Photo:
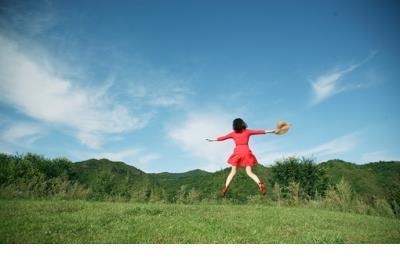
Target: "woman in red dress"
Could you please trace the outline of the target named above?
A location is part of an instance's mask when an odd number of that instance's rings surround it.
[[[224,136],[219,137],[215,139],[206,139],[209,141],[222,141],[231,138],[233,139],[236,145],[233,152],[230,156],[227,161],[232,167],[231,171],[227,178],[223,189],[220,195],[224,196],[228,189],[230,183],[233,177],[237,171],[237,167],[245,167],[247,175],[258,184],[258,186],[262,194],[264,195],[266,194],[266,190],[263,183],[259,179],[252,171],[251,167],[258,163],[256,158],[250,149],[248,145],[249,137],[252,135],[260,134],[275,133],[275,130],[253,130],[247,129],[247,124],[240,118],[236,118],[238,119],[233,120],[233,131],[228,134]]]

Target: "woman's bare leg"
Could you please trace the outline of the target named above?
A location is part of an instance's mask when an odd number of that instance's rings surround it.
[[[258,177],[252,172],[251,166],[246,166],[246,172],[249,177],[258,184],[260,183],[260,181]]]
[[[233,178],[233,177],[236,173],[237,172],[237,168],[236,166],[232,166],[231,171],[228,176],[226,180],[225,186],[228,187]]]

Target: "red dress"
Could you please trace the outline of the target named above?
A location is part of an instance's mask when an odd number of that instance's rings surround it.
[[[224,136],[218,137],[216,141],[222,141],[231,138],[233,139],[236,145],[233,152],[228,159],[227,162],[233,166],[245,167],[246,166],[252,166],[258,163],[256,158],[250,149],[248,145],[249,137],[251,135],[261,134],[265,134],[265,130],[255,130],[245,129],[238,133],[234,131]]]

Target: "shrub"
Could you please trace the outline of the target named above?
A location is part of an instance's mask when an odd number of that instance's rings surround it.
[[[394,200],[392,201],[393,211],[394,213],[397,218],[400,218],[400,207],[398,203],[396,203],[398,202]]]
[[[201,194],[193,187],[189,192],[187,195],[185,202],[185,203],[194,204],[192,203],[197,203],[199,202],[201,198]]]
[[[271,168],[272,172],[271,179],[272,184],[278,183],[283,189],[286,195],[290,194],[288,190],[291,182],[299,183],[300,186],[303,190],[303,195],[307,195],[308,197],[313,198],[317,189],[323,196],[328,186],[328,180],[322,167],[316,164],[314,160],[302,157],[301,159],[294,157],[290,157],[283,160],[276,162]]]
[[[277,201],[278,205],[280,205],[282,190],[279,184],[280,183],[275,183],[272,190],[272,199],[276,201]]]
[[[39,174],[29,179],[25,178],[21,178],[10,184],[5,184],[1,185],[0,190],[0,197],[5,198],[32,198],[36,199],[43,198],[66,199],[87,199],[88,194],[88,190],[83,187],[83,186],[76,182],[71,182],[64,177],[59,177],[48,180],[46,180],[43,174]]]
[[[353,201],[352,206],[352,211],[356,212],[354,213],[369,215],[375,215],[375,210],[372,206],[368,205],[365,201],[359,198],[355,198]]]
[[[293,206],[297,206],[299,205],[300,191],[300,184],[297,182],[290,182],[288,187],[289,197],[289,204]]]
[[[335,186],[330,186],[326,192],[325,198],[323,199],[324,203],[324,204],[327,208],[338,209],[343,211],[347,211],[350,209],[352,202],[352,191],[349,183],[343,179],[341,179],[341,181]]]
[[[352,192],[351,185],[346,181],[342,178],[340,182],[336,185],[336,189],[342,206],[347,206],[351,205],[352,197]]]
[[[395,215],[389,203],[384,199],[378,199],[376,202],[376,209],[377,215],[390,217],[394,217]]]
[[[175,198],[176,203],[185,203],[186,201],[186,197],[188,193],[187,189],[187,185],[182,185],[178,191]]]

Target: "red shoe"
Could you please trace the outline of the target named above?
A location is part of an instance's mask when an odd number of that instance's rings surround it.
[[[266,189],[263,183],[263,182],[260,181],[258,185],[260,190],[263,195],[267,194],[266,193]]]
[[[224,197],[227,191],[228,191],[228,186],[227,188],[224,184],[224,187],[222,191],[220,192],[220,196],[223,197]]]

